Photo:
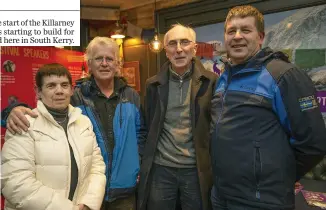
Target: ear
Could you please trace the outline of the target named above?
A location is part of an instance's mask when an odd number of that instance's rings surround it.
[[[260,40],[260,44],[262,45],[264,40],[265,34],[264,32],[260,32],[258,33]]]
[[[71,87],[70,95],[69,93],[70,97],[74,94],[73,93],[74,89],[72,85],[71,85],[70,89]]]
[[[36,85],[34,88],[35,93],[37,97],[37,99],[41,99],[41,92]]]
[[[198,48],[198,44],[196,42],[194,45],[194,49],[193,53],[194,51],[194,56],[196,56],[197,48]]]
[[[166,57],[168,58],[166,46],[163,46],[163,48],[165,52]]]
[[[91,60],[88,60],[87,62],[88,72],[91,73],[91,66],[90,63],[91,65]]]

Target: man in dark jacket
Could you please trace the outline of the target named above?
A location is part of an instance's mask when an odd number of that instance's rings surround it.
[[[178,199],[183,210],[209,210],[211,206],[209,199],[212,182],[212,176],[209,149],[210,103],[213,89],[217,76],[212,72],[206,71],[200,62],[194,59],[196,52],[196,35],[193,29],[180,25],[176,25],[167,32],[164,38],[165,51],[169,61],[163,65],[159,73],[146,81],[146,95],[145,114],[148,127],[148,139],[145,146],[141,169],[138,196],[138,210],[174,210]]]
[[[97,142],[101,150],[101,153],[106,164],[106,173],[107,181],[105,198],[101,210],[119,210],[123,209],[136,210],[136,202],[135,193],[140,167],[139,155],[142,155],[143,148],[146,137],[146,131],[140,103],[140,98],[137,92],[126,84],[124,80],[118,77],[120,65],[119,60],[119,48],[115,41],[106,37],[95,37],[89,44],[86,51],[86,58],[91,77],[78,81],[71,100],[71,104],[80,108],[84,115],[88,116],[92,122]],[[24,121],[16,120],[25,118],[24,113],[37,117],[30,109],[23,107],[16,107],[10,113],[7,124],[8,129],[12,132],[22,132],[16,125],[22,125],[20,128],[26,130],[29,124],[23,125]]]
[[[263,15],[255,8],[251,6],[239,6],[230,10],[225,23],[225,44],[230,63],[226,62],[226,69],[216,86],[212,102],[212,129],[211,150],[214,178],[213,202],[215,209],[240,209],[239,207],[247,209],[294,209],[294,189],[295,181],[299,179],[322,159],[326,152],[326,129],[320,111],[316,96],[316,91],[310,78],[302,71],[288,61],[287,56],[280,52],[274,52],[269,48],[261,49],[264,37],[264,22]]]

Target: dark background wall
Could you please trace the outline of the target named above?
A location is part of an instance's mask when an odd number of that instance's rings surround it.
[[[139,61],[140,67],[139,66],[140,74],[140,83],[141,89],[140,94],[142,102],[143,102],[145,93],[145,83],[147,79],[148,78],[153,76],[157,73],[156,62],[157,58],[157,54],[150,51],[147,44],[142,43],[140,40],[132,39],[129,39],[125,40],[123,45],[124,56],[124,60],[125,62],[132,61]]]

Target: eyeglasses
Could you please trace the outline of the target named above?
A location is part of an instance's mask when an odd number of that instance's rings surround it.
[[[176,40],[172,40],[168,42],[167,46],[170,48],[177,48],[178,44],[179,43],[182,48],[185,47],[189,46],[192,41],[191,41],[187,39],[182,39],[178,41]]]
[[[106,57],[101,56],[93,58],[94,61],[99,64],[102,64],[105,59],[106,63],[111,63],[115,60],[114,59],[110,57]]]

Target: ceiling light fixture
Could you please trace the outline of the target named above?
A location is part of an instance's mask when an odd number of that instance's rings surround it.
[[[156,10],[156,0],[155,0],[154,5],[154,23],[155,27],[154,38],[149,44],[149,47],[152,52],[156,53],[161,52],[163,48],[163,44],[162,43],[159,39],[157,31],[156,22],[156,14],[155,16]]]
[[[112,30],[112,33],[110,37],[116,39],[121,39],[125,38],[124,30],[123,25],[122,27],[119,23],[119,21],[117,21],[115,26]]]

